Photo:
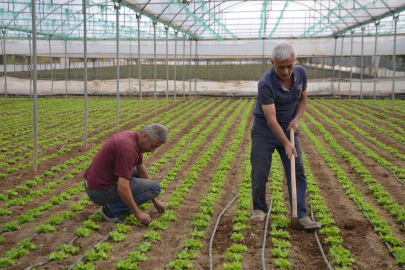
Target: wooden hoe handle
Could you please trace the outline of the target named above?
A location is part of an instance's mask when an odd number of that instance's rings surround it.
[[[291,179],[292,199],[292,218],[298,218],[297,213],[297,199],[296,182],[295,163],[295,156],[292,152],[290,159],[291,169]],[[294,130],[291,126],[290,129],[290,141],[292,145],[295,145],[294,140]]]

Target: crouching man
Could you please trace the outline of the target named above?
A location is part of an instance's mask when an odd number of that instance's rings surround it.
[[[319,223],[312,221],[306,214],[307,208],[305,197],[307,185],[303,163],[300,142],[298,138],[298,123],[306,108],[307,96],[306,91],[307,85],[306,70],[301,66],[295,66],[297,55],[295,48],[286,42],[275,47],[272,53],[272,60],[273,68],[263,75],[258,85],[258,94],[256,106],[253,112],[255,117],[251,132],[252,145],[251,156],[251,163],[252,167],[251,176],[253,207],[252,221],[263,221],[268,211],[268,206],[266,202],[266,184],[268,180],[274,150],[277,150],[280,155],[286,175],[291,206],[291,180],[290,159],[291,155],[295,155],[297,199],[297,210],[299,221],[305,229],[315,229],[320,228]],[[290,142],[289,129],[294,129],[294,145]]]
[[[150,179],[148,171],[143,162],[143,153],[149,152],[153,152],[164,143],[168,141],[168,131],[163,125],[157,124],[152,124],[145,127],[139,132],[126,131],[115,134],[104,144],[94,158],[91,164],[84,174],[86,191],[92,202],[103,207],[99,214],[106,220],[113,223],[117,223],[121,220],[123,215],[133,212],[138,220],[144,224],[148,224],[152,221],[149,215],[140,211],[139,206],[151,200],[158,212],[163,213],[167,208],[164,203],[155,198],[161,193],[161,187],[159,182]]]

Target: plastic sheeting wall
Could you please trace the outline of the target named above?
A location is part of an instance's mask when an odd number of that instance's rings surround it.
[[[211,59],[216,58],[263,58],[263,40],[241,40],[233,41],[228,40],[224,41],[198,41],[198,58],[201,59],[207,58]],[[281,39],[265,40],[265,49],[264,53],[265,57],[269,58],[274,47],[278,44],[285,42],[291,43],[296,48],[299,57],[328,56],[334,56],[335,39],[321,38],[319,39]],[[87,47],[87,58],[116,58],[116,41],[89,41]],[[28,40],[6,40],[6,54],[29,55],[29,49]],[[378,37],[377,55],[393,55],[393,43],[394,37],[390,36]],[[67,57],[76,58],[83,58],[83,41],[67,41]],[[55,40],[51,42],[52,50],[52,57],[65,57],[65,48],[64,41]],[[153,58],[153,40],[141,41],[141,58]],[[364,37],[364,56],[374,56],[374,45],[375,37]],[[49,57],[48,41],[44,40],[38,40],[37,45],[37,55]],[[120,41],[120,58],[130,58],[130,41]],[[157,41],[157,59],[166,59],[166,41]],[[405,55],[405,36],[397,36],[397,55]],[[353,56],[361,56],[361,37],[355,37],[353,41]],[[343,56],[350,56],[351,51],[350,44],[350,37],[344,38]],[[182,36],[179,36],[177,49],[178,59],[182,59],[183,49],[183,43]],[[137,40],[131,41],[132,58],[137,58]],[[169,58],[174,58],[174,41],[169,41]],[[337,42],[336,56],[341,56],[341,44],[342,40],[340,37]],[[186,58],[190,58],[190,45],[188,40],[186,40]],[[192,45],[192,58],[195,58],[195,44]]]

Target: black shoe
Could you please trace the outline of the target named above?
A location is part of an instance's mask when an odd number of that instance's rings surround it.
[[[102,209],[102,211],[98,211],[98,214],[103,217],[103,219],[107,221],[108,222],[113,223],[117,223],[121,221],[119,218],[115,217],[108,206],[103,206]]]

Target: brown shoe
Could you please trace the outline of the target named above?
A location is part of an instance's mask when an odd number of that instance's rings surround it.
[[[267,214],[260,210],[254,210],[252,216],[250,218],[251,221],[260,222],[264,221],[265,218]]]
[[[319,223],[317,222],[312,221],[308,216],[304,216],[306,217],[299,219],[299,222],[306,227],[302,228],[305,230],[320,229],[321,227]]]

